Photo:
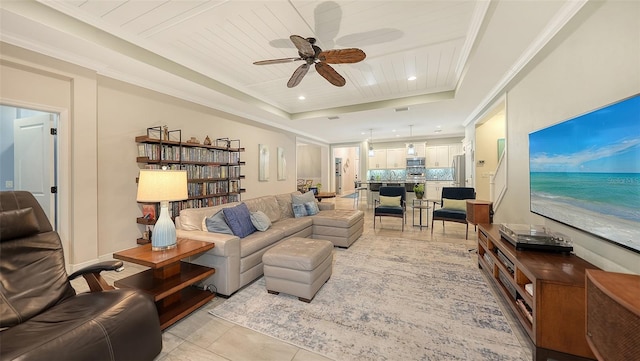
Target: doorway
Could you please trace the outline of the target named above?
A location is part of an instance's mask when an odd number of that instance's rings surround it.
[[[360,146],[346,146],[344,147],[333,147],[333,158],[335,166],[335,172],[336,176],[334,181],[337,194],[349,195],[355,192],[355,184],[357,180],[361,179],[360,170]]]
[[[55,187],[57,176],[57,150],[55,131],[59,118],[58,114],[23,108],[0,105],[0,191],[21,190],[30,191],[36,198],[42,207],[55,230],[58,228],[57,213],[57,200]]]

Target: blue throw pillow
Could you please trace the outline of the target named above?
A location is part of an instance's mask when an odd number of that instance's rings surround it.
[[[235,235],[241,238],[243,238],[255,232],[256,229],[251,221],[249,208],[244,203],[240,203],[240,204],[234,207],[223,208],[224,217],[226,221],[233,233]]]
[[[293,211],[295,219],[296,218],[298,218],[307,216],[307,213],[306,208],[304,204],[292,204]]]
[[[206,229],[210,232],[220,233],[227,234],[233,234],[233,232],[225,220],[223,211],[220,211],[210,217],[205,218]]]
[[[310,202],[303,203],[307,214],[310,216],[317,214],[319,211],[319,209],[317,203],[314,201]]]

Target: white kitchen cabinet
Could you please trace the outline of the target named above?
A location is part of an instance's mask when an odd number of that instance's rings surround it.
[[[386,169],[387,167],[387,149],[375,149],[374,152],[374,157],[368,157],[369,163],[369,169]]]
[[[442,192],[442,187],[452,187],[452,181],[427,181],[425,189],[425,195],[427,199],[434,200],[440,200]]]
[[[403,148],[397,148],[393,149],[386,149],[386,167],[390,169],[404,169],[406,166],[406,150]]]
[[[454,156],[463,154],[463,148],[461,143],[457,144],[449,145],[449,161],[448,163],[450,167],[453,162],[453,160]]]
[[[450,167],[451,163],[449,153],[449,145],[443,145],[439,146],[426,146],[426,168],[437,168]]]

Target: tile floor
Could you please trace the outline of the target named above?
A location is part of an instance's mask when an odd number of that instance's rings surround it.
[[[223,320],[207,313],[207,310],[224,301],[224,298],[217,297],[187,317],[163,331],[163,350],[155,361],[195,361],[200,360],[223,361],[325,361],[331,359]],[[409,207],[407,211],[407,222],[402,237],[420,241],[431,242],[461,243],[467,245],[472,252],[476,245],[473,227],[469,229],[469,240],[464,240],[465,232],[464,224],[446,222],[446,235],[443,231],[442,221],[435,223],[433,237],[430,228],[413,227],[412,211]],[[365,235],[397,236],[401,231],[401,219],[384,217],[381,222],[376,220],[376,230],[373,230],[372,209],[361,203],[359,209],[365,211]],[[531,346],[527,336],[518,324],[514,314],[503,303],[502,308],[514,331],[530,355]],[[140,272],[146,268],[133,264],[127,264],[124,272],[116,273],[103,273],[104,278],[112,284],[114,280]],[[323,201],[334,202],[337,208],[352,209],[354,205],[353,198],[337,198]],[[82,278],[71,282],[78,292],[83,292],[88,289]],[[430,224],[425,213],[423,213],[423,224]],[[419,223],[417,210],[415,224]]]

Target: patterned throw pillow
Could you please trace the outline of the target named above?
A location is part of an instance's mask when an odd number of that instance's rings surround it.
[[[261,211],[251,212],[250,216],[252,223],[256,228],[259,231],[266,231],[271,225],[272,224],[270,219],[269,218],[264,212]]]
[[[226,221],[233,233],[235,235],[241,238],[243,238],[255,232],[256,229],[251,221],[250,212],[246,204],[242,203],[237,206],[223,209],[224,217]]]
[[[303,203],[307,214],[310,216],[317,214],[319,211],[319,209],[317,203],[314,201],[310,202]]]
[[[295,219],[296,218],[304,217],[308,215],[307,212],[306,208],[304,204],[294,204],[296,203],[292,204],[292,206]]]
[[[229,234],[233,235],[233,232],[225,220],[223,211],[221,210],[215,214],[210,217],[206,217],[205,220],[206,229],[210,232]]]

